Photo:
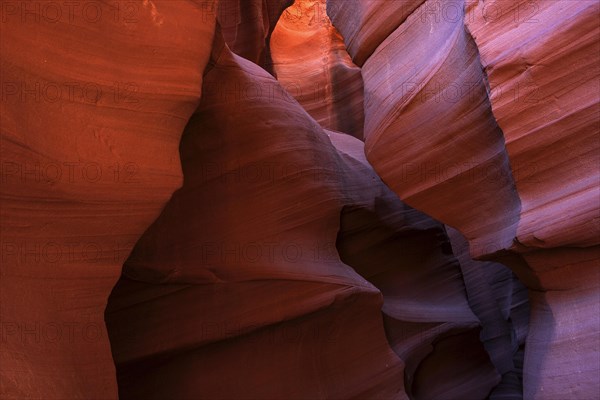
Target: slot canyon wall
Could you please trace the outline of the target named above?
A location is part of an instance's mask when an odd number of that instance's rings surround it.
[[[600,398],[600,4],[594,0],[117,0],[81,2],[3,0],[0,30],[1,144],[0,398],[13,399],[583,399]]]

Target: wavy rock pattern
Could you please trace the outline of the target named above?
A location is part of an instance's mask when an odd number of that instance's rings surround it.
[[[185,181],[156,222],[141,239],[124,268],[124,277],[111,296],[107,316],[122,398],[192,398],[200,387],[207,398],[256,398],[371,397],[375,394],[389,397],[402,389],[402,363],[387,345],[380,315],[381,301],[379,291],[341,262],[334,251],[342,192],[335,182],[339,162],[327,136],[298,104],[274,101],[268,96],[249,98],[227,96],[235,86],[277,84],[275,80],[258,66],[230,53],[222,44],[215,45],[213,63],[205,78],[205,87],[221,82],[232,87],[204,92],[203,101],[183,134],[181,153]],[[184,301],[202,305],[172,314],[173,320],[163,320],[164,313]],[[371,339],[359,356],[343,350],[364,342],[366,336]],[[148,386],[149,375],[157,384]],[[179,329],[173,329],[174,321],[180,321]],[[319,353],[319,365],[313,365]],[[232,365],[233,359],[244,360]]]
[[[216,4],[218,20],[223,35],[227,44],[233,52],[255,63],[272,72],[272,61],[270,47],[270,38],[276,24],[285,8],[293,4],[294,0],[219,0]],[[213,11],[212,4],[205,2],[201,4],[208,10]]]
[[[462,10],[462,1],[431,2],[425,3],[382,43],[362,68],[365,88],[365,132],[367,157],[384,181],[407,203],[460,230],[471,242],[472,255],[481,255],[487,244],[493,243],[504,248],[511,246],[515,233],[520,204],[515,188],[502,134],[492,115],[475,45],[463,28],[462,18],[449,19],[444,17],[442,5]],[[452,196],[453,190],[461,190],[461,197]],[[484,222],[472,215],[486,215]]]
[[[529,307],[527,289],[506,266],[496,262],[484,262],[472,260],[470,256],[469,245],[463,236],[454,229],[446,227],[452,244],[453,251],[459,261],[470,307],[481,323],[482,329],[480,337],[496,369],[502,376],[502,380],[493,390],[489,398],[496,399],[520,397],[522,390],[522,362],[524,355],[524,344],[528,332],[529,316]]]
[[[378,0],[327,0],[327,12],[336,28],[339,29],[344,38],[349,53],[356,64],[362,67],[366,60],[374,53],[375,49],[405,21],[408,16],[413,13],[425,0],[406,0],[400,1]]]
[[[1,252],[0,397],[11,399],[165,399],[375,398],[380,399],[590,399],[600,397],[599,155],[600,49],[597,1],[410,0],[296,0],[274,0],[138,0],[127,2],[89,2],[83,11],[77,4],[43,1],[4,1],[1,8]]]
[[[383,294],[383,311],[400,326],[441,321],[467,333],[479,325],[467,303],[459,268],[452,257],[443,253],[442,245],[448,242],[441,225],[404,205],[381,183],[365,159],[361,142],[344,134],[322,130],[297,102],[275,101],[268,95],[251,98],[230,95],[234,87],[278,85],[265,71],[235,55],[217,41],[210,69],[205,76],[203,100],[182,138],[181,153],[185,183],[139,242],[125,265],[123,277],[112,294],[106,314],[122,398],[190,398],[201,387],[204,395],[211,398],[403,398],[403,361],[388,345],[381,314]],[[415,330],[417,346],[430,346],[444,330],[427,333],[429,325]],[[479,383],[489,391],[499,379],[488,357],[481,360],[489,373]],[[186,302],[200,305],[174,312],[165,320],[165,313]],[[421,283],[433,287],[430,292],[419,294],[412,289]],[[369,262],[368,254],[378,254],[383,263]],[[412,269],[413,262],[423,259],[422,271]],[[233,86],[214,91],[217,81]],[[393,263],[394,257],[406,258],[406,264]],[[232,357],[248,361],[232,366]],[[361,348],[360,352],[348,352],[349,348]],[[397,346],[408,346],[404,338]],[[443,378],[452,386],[454,378]]]
[[[354,65],[347,52],[342,38],[330,22],[326,12],[326,0],[297,0],[294,5],[286,10],[276,27],[271,40],[271,49],[274,64],[273,68],[279,82],[305,109],[318,122],[325,128],[350,134],[358,138],[362,138],[364,121],[363,100],[363,83],[360,69]]]
[[[600,84],[600,44],[598,37],[600,30],[596,18],[600,10],[597,1],[583,1],[578,2],[564,1],[535,2],[519,1],[515,2],[491,1],[486,4],[471,2],[465,20],[477,43],[488,78],[494,115],[504,133],[507,149],[515,175],[515,181],[522,203],[522,207],[517,238],[522,245],[532,248],[551,248],[565,246],[585,247],[600,244],[600,211],[598,207],[600,172],[600,138],[598,134],[598,108]]]
[[[95,2],[99,14],[83,14],[81,8],[65,11],[58,23],[46,2],[8,2],[2,4],[1,67],[2,72],[1,139],[2,175],[1,193],[2,247],[1,314],[2,318],[1,367],[1,397],[12,399],[29,398],[62,399],[117,398],[114,366],[103,318],[107,298],[119,275],[123,262],[142,233],[157,216],[171,194],[182,182],[177,148],[184,126],[200,100],[203,70],[209,57],[215,20],[197,24],[203,13],[193,2],[158,2],[144,2],[131,9],[116,9],[106,2]],[[165,62],[175,59],[179,61],[166,70]]]
[[[505,135],[507,148],[515,174],[515,181],[522,203],[522,207],[517,235],[527,272],[537,281],[532,294],[532,322],[525,350],[525,397],[550,399],[569,398],[592,398],[600,396],[600,357],[597,352],[600,347],[600,295],[600,278],[598,273],[600,222],[600,146],[598,112],[600,97],[600,28],[597,22],[599,3],[591,1],[510,2],[491,1],[484,4],[469,1],[465,21],[480,50],[482,63],[488,77],[490,96],[494,114]]]
[[[471,256],[491,258],[509,265],[529,287],[532,304],[531,325],[524,349],[524,398],[594,398],[600,395],[598,344],[600,333],[598,292],[600,288],[597,270],[590,267],[598,264],[600,161],[598,130],[599,77],[598,2],[538,1],[426,1],[417,8],[410,4],[376,34],[376,23],[386,20],[386,7],[370,7],[376,2],[354,2],[342,8],[336,0],[330,0],[328,9],[357,64],[362,65],[365,90],[365,131],[367,156],[380,176],[409,204],[428,213],[460,231],[469,240]],[[523,306],[514,307],[515,315],[486,334],[485,325],[491,311],[477,305],[483,284],[470,284],[470,276],[480,280],[476,264],[459,254],[471,307],[484,326],[482,338],[499,371],[519,370],[526,320]],[[505,374],[494,395],[499,396],[510,393],[516,379]],[[507,340],[511,321],[519,339]],[[577,312],[566,312],[578,303]],[[514,351],[507,351],[511,341]],[[505,307],[492,312],[505,312]]]

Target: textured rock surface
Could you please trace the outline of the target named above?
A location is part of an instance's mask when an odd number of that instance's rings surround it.
[[[349,53],[357,65],[362,66],[380,44],[395,30],[403,23],[406,19],[425,0],[406,0],[400,1],[378,0],[328,0],[327,5],[327,12],[334,24],[344,37]]]
[[[196,23],[204,15],[192,2],[146,2],[137,3],[133,9],[116,9],[106,2],[94,2],[101,15],[83,14],[81,6],[69,14],[65,8],[58,23],[47,2],[6,2],[2,4],[1,66],[2,72],[1,141],[2,172],[1,193],[2,246],[0,378],[2,398],[84,399],[117,397],[115,371],[103,318],[107,297],[119,276],[122,264],[140,235],[153,222],[171,194],[182,183],[178,146],[184,126],[200,100],[203,69],[210,54],[214,22]]]
[[[398,349],[411,347],[406,338],[396,342],[395,355],[388,343],[381,314],[383,294],[383,312],[401,328],[414,322],[450,324],[454,329],[471,333],[478,322],[468,306],[459,268],[452,256],[442,251],[447,239],[440,224],[404,205],[381,183],[365,159],[362,142],[341,133],[325,131],[295,102],[273,100],[268,96],[249,98],[227,96],[233,87],[279,85],[266,72],[216,44],[213,59],[217,61],[206,75],[203,101],[185,131],[181,147],[185,183],[136,246],[113,293],[106,313],[122,398],[190,398],[199,388],[210,398],[404,398],[403,365]],[[465,374],[458,378],[446,371],[444,381],[457,388],[455,393],[469,394],[456,383],[463,379],[475,379],[489,392],[499,378],[479,341],[480,364],[488,372],[480,376]],[[446,331],[430,331],[424,323],[414,331],[416,342],[411,346],[428,347]],[[166,313],[182,303],[200,304],[192,308]],[[208,91],[217,82],[224,82],[231,87]],[[413,289],[425,284],[432,290],[419,293]],[[412,362],[418,366],[429,350]],[[248,360],[233,366],[233,358]],[[421,270],[412,268],[420,260]],[[419,376],[430,376],[429,368]],[[440,370],[452,369],[450,364]]]
[[[598,311],[600,307],[600,274],[598,266],[600,257],[600,246],[586,248],[561,248],[546,250],[524,254],[523,258],[539,280],[539,289],[529,291],[532,311],[528,338],[525,346],[524,397],[529,398],[557,399],[566,397],[583,398],[595,398],[600,392],[600,384],[599,380],[600,362],[598,352],[600,345],[600,324]]]
[[[219,0],[214,7],[210,2],[199,2],[209,12],[217,8],[218,21],[223,35],[228,46],[237,54],[265,68],[272,72],[272,61],[270,49],[270,38],[276,24],[285,8],[293,4],[295,0]]]
[[[367,156],[382,178],[407,203],[460,230],[471,242],[471,249],[474,255],[480,255],[486,244],[495,243],[503,248],[511,246],[515,234],[520,202],[516,192],[502,134],[492,114],[475,45],[464,29],[462,18],[445,18],[442,9],[426,2],[383,42],[362,68],[365,87],[365,131]],[[442,3],[462,11],[462,1],[449,1]],[[472,215],[486,215],[485,219],[473,218]],[[458,190],[461,196],[453,195]]]
[[[0,398],[89,399],[304,398],[459,399],[591,399],[600,397],[599,154],[599,33],[597,1],[351,0],[298,0],[293,7],[285,0],[135,0],[94,2],[85,9],[51,1],[2,2],[1,49],[1,189],[2,247]]]
[[[469,245],[459,232],[447,226],[448,233],[452,244],[453,251],[459,261],[470,307],[478,318],[482,327],[480,337],[496,369],[502,376],[502,381],[494,389],[491,394],[491,399],[511,398],[518,397],[522,390],[522,368],[525,341],[528,331],[529,313],[527,289],[506,266],[495,262],[481,262],[470,259]]]
[[[471,256],[494,258],[510,266],[528,286],[533,300],[530,333],[525,345],[524,398],[594,398],[600,396],[600,358],[596,349],[600,338],[598,256],[597,247],[600,234],[599,180],[600,150],[598,105],[600,93],[598,3],[559,1],[425,1],[416,9],[408,2],[402,7],[394,1],[376,9],[373,2],[350,2],[346,8],[331,0],[329,9],[334,24],[344,36],[350,53],[362,68],[365,90],[365,131],[367,156],[378,173],[407,203],[458,229],[469,240]],[[477,278],[479,268],[466,258],[461,264],[471,307],[484,326],[482,338],[499,372],[507,371],[513,354],[512,366],[518,373],[525,333],[512,317],[492,331],[498,336],[490,341],[485,326],[490,313],[507,312],[506,306],[493,311],[477,305],[483,297],[482,284],[471,286],[470,277]],[[372,34],[374,22],[384,21],[391,6],[399,9],[393,24],[382,24],[381,34]],[[494,394],[510,393],[515,378],[506,375]],[[518,335],[509,353],[507,331],[511,322]],[[518,305],[514,310],[521,326],[526,322],[523,309]],[[486,275],[493,276],[488,265]]]
[[[388,347],[380,314],[381,296],[375,288],[340,261],[334,248],[343,193],[336,172],[341,163],[327,136],[297,103],[272,101],[268,96],[249,99],[220,96],[230,90],[205,92],[201,105],[186,129],[181,146],[185,184],[174,196],[160,217],[139,242],[124,269],[124,278],[111,297],[107,316],[122,398],[192,398],[200,387],[207,398],[239,398],[392,397],[402,389],[402,362]],[[217,45],[214,50],[215,64],[206,75],[205,88],[221,81],[226,85],[277,84],[271,76],[252,63],[231,54],[227,48]],[[165,320],[163,314],[185,299],[201,306],[171,314],[172,320]],[[360,354],[345,350],[361,345]],[[154,377],[155,385],[148,385],[147,376]]]
[[[343,39],[331,23],[327,15],[325,0],[297,0],[293,6],[288,8],[278,23],[272,37],[271,46],[273,61],[273,69],[278,80],[282,85],[305,109],[311,116],[325,128],[348,133],[360,139],[363,135],[364,114],[363,107],[363,88],[361,71],[352,61],[346,50]]]
[[[522,204],[519,226],[517,236],[520,243],[530,248],[551,248],[563,246],[585,247],[600,244],[600,211],[598,207],[600,171],[600,138],[598,134],[598,100],[600,89],[600,50],[598,16],[600,9],[598,1],[529,1],[490,1],[485,3],[489,10],[500,10],[494,19],[482,9],[483,3],[471,2],[465,20],[477,43],[481,56],[481,62],[487,73],[494,115],[504,133],[507,149],[515,175],[515,181]]]
[[[539,283],[532,293],[532,323],[525,353],[525,397],[550,399],[569,398],[592,398],[600,396],[600,317],[600,286],[598,245],[600,240],[600,140],[599,133],[600,59],[600,27],[598,23],[599,3],[592,1],[509,2],[492,0],[485,5],[490,10],[498,10],[493,14],[484,12],[482,3],[468,2],[466,25],[477,43],[488,79],[493,112],[504,133],[507,151],[514,169],[519,168],[514,180],[522,202],[517,238],[529,271]]]

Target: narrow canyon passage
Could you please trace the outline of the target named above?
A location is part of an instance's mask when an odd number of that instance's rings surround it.
[[[134,0],[94,1],[81,5],[45,0],[5,1],[1,9],[1,209],[2,227],[0,397],[10,399],[414,399],[419,400],[594,399],[600,397],[600,48],[600,6],[596,0]]]
[[[364,143],[351,136],[362,138],[363,113],[353,113],[351,108],[363,109],[361,69],[352,63],[341,38],[327,17],[325,1],[299,1],[284,11],[271,36],[272,71],[277,81],[247,61],[232,54],[217,37],[213,49],[214,67],[205,76],[203,101],[185,130],[180,149],[185,183],[137,245],[125,266],[124,275],[109,300],[107,322],[117,368],[120,393],[122,398],[191,398],[200,386],[212,398],[277,397],[283,390],[290,399],[316,397],[314,382],[323,397],[344,398],[405,392],[410,398],[484,398],[489,395],[519,396],[522,376],[512,359],[522,353],[517,333],[527,331],[527,319],[520,318],[516,327],[509,322],[516,313],[528,315],[526,292],[504,265],[473,262],[458,231],[453,234],[462,254],[460,262],[443,225],[402,203],[377,177],[365,157]],[[376,374],[352,387],[340,383],[339,379],[361,373],[342,363],[357,348],[363,348],[372,341],[370,358],[357,358],[362,370],[376,360],[390,360],[384,369],[369,367]],[[307,355],[290,364],[300,347],[331,357],[323,377],[320,369],[306,371]],[[203,306],[180,310],[165,321],[160,315],[183,299]],[[327,288],[331,279],[356,293],[350,307],[335,287]],[[335,321],[340,308],[361,314],[363,322]],[[383,306],[363,302],[367,287],[383,295]],[[252,369],[243,373],[232,366],[236,357],[251,361]],[[314,313],[329,313],[334,321],[326,332]],[[296,307],[267,310],[274,297],[283,305],[295,298]],[[276,357],[265,357],[262,345],[265,335],[274,337],[270,347]],[[307,294],[320,287],[313,297],[298,298],[299,280]],[[265,374],[279,383],[274,387],[263,382]],[[156,385],[148,385],[147,376],[155,376]],[[185,334],[170,331],[175,323]],[[224,387],[221,380],[241,383]],[[370,332],[355,325],[370,326]],[[252,228],[260,220],[260,229]]]

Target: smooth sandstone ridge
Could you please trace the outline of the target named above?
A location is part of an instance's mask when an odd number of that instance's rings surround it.
[[[600,50],[598,17],[600,10],[598,1],[574,1],[527,2],[490,1],[486,6],[490,9],[503,9],[492,20],[475,1],[467,1],[465,24],[477,44],[488,81],[493,113],[504,133],[507,151],[515,173],[515,182],[522,204],[516,239],[528,267],[539,282],[535,291],[531,291],[532,321],[525,353],[524,398],[591,398],[599,396],[600,356],[599,312],[600,306],[600,207],[600,135],[598,98],[600,91]]]
[[[117,398],[115,371],[103,315],[109,293],[119,276],[124,261],[140,236],[153,220],[182,180],[178,149],[181,133],[201,98],[202,72],[209,58],[217,17],[204,14],[198,3],[179,1],[155,3],[144,0],[134,10],[116,9],[108,2],[94,2],[95,10],[64,13],[59,21],[44,2],[3,2],[0,46],[2,78],[1,128],[2,181],[1,185],[2,255],[1,301],[2,335],[0,347],[1,398],[66,399]]]
[[[600,235],[600,177],[599,96],[600,92],[598,2],[589,1],[424,1],[405,18],[402,12],[394,14],[403,21],[391,32],[387,10],[392,6],[414,9],[410,2],[392,2],[376,9],[376,2],[346,2],[331,0],[329,6],[334,25],[340,30],[355,61],[362,66],[365,91],[365,131],[367,156],[377,173],[404,201],[460,231],[469,240],[471,256],[500,261],[511,267],[530,288],[531,318],[524,349],[524,398],[560,399],[569,398],[595,398],[600,396],[600,317],[599,241]],[[365,35],[380,25],[387,35]]]
[[[538,0],[133,0],[77,5],[46,1],[4,1],[1,11],[1,166],[0,397],[10,399],[493,399],[591,399],[600,397],[600,34],[598,1]]]
[[[311,1],[298,1],[286,10],[277,24],[271,39],[271,49],[274,73],[280,83],[303,107],[319,124],[325,128],[346,133],[361,139],[363,138],[364,113],[363,108],[363,85],[361,71],[352,61],[346,50],[343,40],[338,31],[332,26],[327,14],[325,0],[313,0]]]
[[[221,0],[214,3],[201,1],[197,3],[211,11],[206,13],[210,18],[212,11],[216,10],[222,33],[226,42],[235,53],[251,61],[272,72],[272,59],[270,47],[270,39],[276,24],[285,8],[294,4],[294,0]]]
[[[231,88],[254,84],[279,86],[275,79],[257,66],[230,52],[216,37],[212,61],[204,80],[205,89],[220,81],[231,87],[204,93],[203,100],[184,132],[181,147],[184,184],[135,247],[111,296],[106,315],[122,398],[192,398],[199,389],[209,398],[406,398],[403,378],[404,360],[397,354],[410,344],[401,338],[392,350],[387,340],[381,312],[399,329],[417,323],[410,346],[430,346],[433,341],[448,335],[477,335],[477,319],[469,308],[457,261],[442,251],[442,244],[448,241],[442,225],[403,205],[382,183],[365,160],[362,142],[347,135],[323,130],[296,102],[274,101],[267,95],[250,99],[231,96]],[[477,381],[486,393],[500,380],[480,342],[474,349],[480,356],[475,363],[466,365],[463,379]],[[427,365],[418,372],[453,388],[456,376],[435,376]],[[420,281],[432,288],[427,294],[413,291]],[[411,358],[411,368],[430,352]],[[423,259],[420,272],[410,268],[418,259]],[[178,308],[174,305],[186,303],[198,306]],[[406,265],[387,261],[404,258]],[[368,257],[380,253],[376,264]],[[245,362],[231,363],[236,357]]]

